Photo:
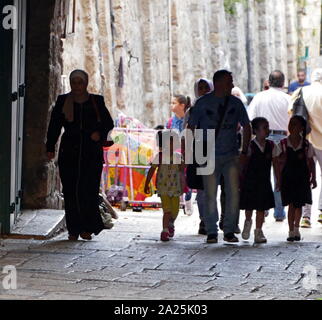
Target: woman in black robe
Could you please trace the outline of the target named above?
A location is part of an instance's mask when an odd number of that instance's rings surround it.
[[[103,166],[103,145],[106,140],[109,133],[114,128],[114,124],[109,112],[105,105],[104,98],[101,96],[89,94],[87,90],[88,84],[88,77],[87,73],[81,70],[75,70],[70,74],[71,93],[59,96],[52,112],[48,130],[46,147],[49,160],[55,159],[55,147],[61,134],[62,128],[64,128],[64,132],[61,140],[58,161],[60,176],[62,182],[65,206],[67,228],[69,233],[69,240],[76,241],[80,235],[82,239],[88,240],[92,240],[92,234],[98,235],[104,228],[103,224],[99,211],[99,195],[100,183]]]

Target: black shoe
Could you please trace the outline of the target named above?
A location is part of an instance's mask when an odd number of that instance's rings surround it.
[[[218,239],[217,235],[208,235],[207,239],[207,243],[211,244],[215,244],[218,243]]]
[[[237,226],[235,232],[235,234],[241,234],[241,231],[238,225]]]
[[[205,228],[199,228],[198,234],[201,235],[207,235],[207,232]]]
[[[298,242],[301,241],[301,237],[297,236],[295,236],[294,239],[294,241]]]
[[[295,237],[290,237],[286,239],[288,240],[286,241],[290,242],[294,242],[295,241]]]
[[[230,233],[224,236],[224,240],[225,242],[234,243],[238,243],[239,241],[239,239],[232,233]]]

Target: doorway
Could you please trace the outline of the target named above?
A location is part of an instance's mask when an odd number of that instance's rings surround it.
[[[16,9],[17,19],[17,27],[13,31],[12,74],[12,102],[11,143],[11,172],[10,195],[10,230],[13,227],[21,210],[21,205],[22,193],[21,188],[22,166],[23,125],[24,113],[25,81],[25,72],[26,40],[26,0],[14,0],[14,5]]]

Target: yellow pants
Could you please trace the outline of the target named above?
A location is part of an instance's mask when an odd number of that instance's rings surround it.
[[[176,220],[179,214],[180,204],[180,198],[181,197],[177,196],[172,197],[163,195],[161,197],[162,206],[164,213],[171,213],[172,219],[175,220]]]

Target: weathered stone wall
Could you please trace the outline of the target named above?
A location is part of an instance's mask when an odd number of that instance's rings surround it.
[[[47,125],[52,106],[58,94],[69,90],[68,76],[73,69],[84,68],[90,75],[90,91],[104,95],[107,106],[114,117],[120,111],[137,118],[150,127],[165,123],[170,116],[170,103],[173,93],[194,96],[193,86],[196,79],[202,77],[211,78],[215,70],[226,68],[233,72],[236,85],[246,92],[258,92],[271,71],[277,68],[282,70],[290,81],[295,78],[300,56],[304,55],[306,46],[310,47],[310,58],[306,63],[309,68],[316,66],[320,52],[320,36],[321,0],[263,0],[232,1],[220,0],[76,0],[75,31],[62,37],[66,20],[71,14],[69,7],[72,0],[31,1],[28,26],[27,94],[24,153],[24,204],[26,208],[56,207],[61,204],[56,179],[57,167],[46,162],[44,148]]]
[[[299,38],[298,55],[300,57],[305,57],[305,48],[309,46],[309,57],[307,61],[301,61],[301,67],[307,66],[310,73],[319,63],[320,47],[321,17],[321,0],[300,0],[298,6],[298,34]]]
[[[24,132],[23,159],[23,208],[39,208],[56,207],[61,205],[57,186],[56,169],[54,165],[47,162],[44,144],[47,130],[47,126],[51,107],[55,101],[57,95],[61,90],[60,84],[62,47],[60,38],[62,31],[60,20],[60,2],[54,0],[42,1],[28,0],[27,47],[26,74],[26,94]]]
[[[273,69],[280,69],[285,73],[288,80],[295,79],[298,63],[298,54],[306,44],[311,48],[311,54],[316,57],[319,50],[320,20],[319,0],[306,1],[306,16],[301,10],[301,4],[296,0],[263,0],[231,1],[215,0],[160,0],[156,1],[142,0],[86,0],[77,2],[76,33],[64,39],[64,72],[66,76],[76,67],[84,68],[90,73],[91,79],[90,89],[105,95],[107,104],[115,115],[120,110],[145,122],[151,126],[166,120],[169,116],[169,105],[171,94],[176,93],[193,96],[193,82],[200,77],[211,78],[215,70],[221,68],[230,69],[234,74],[236,85],[246,92],[256,92],[260,90],[262,83]],[[313,24],[307,23],[313,13]],[[296,34],[300,30],[299,38]]]

